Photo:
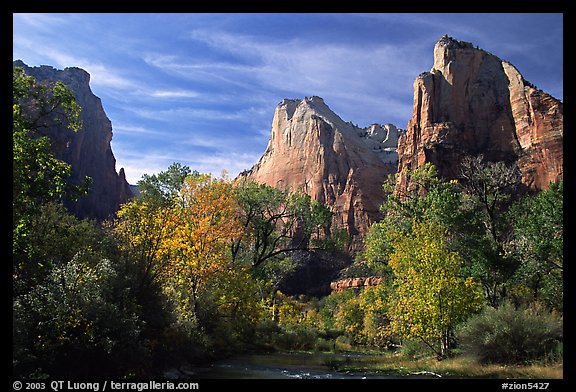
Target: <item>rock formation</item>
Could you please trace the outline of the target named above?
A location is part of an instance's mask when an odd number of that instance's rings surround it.
[[[362,277],[341,279],[330,283],[330,289],[335,292],[339,292],[348,289],[360,289],[368,287],[376,286],[382,282],[384,278],[376,276],[372,276],[368,277]]]
[[[103,109],[100,99],[93,94],[89,85],[90,76],[86,71],[75,67],[58,70],[49,66],[29,67],[21,61],[15,61],[13,65],[23,67],[26,74],[33,76],[40,82],[49,82],[62,81],[73,93],[77,102],[82,108],[80,116],[83,126],[76,134],[62,126],[48,130],[50,136],[66,143],[58,143],[65,147],[54,151],[56,156],[72,166],[71,183],[80,184],[86,175],[92,178],[92,184],[88,195],[80,198],[76,203],[69,202],[65,203],[68,209],[77,216],[81,218],[105,219],[117,211],[120,204],[125,202],[132,197],[132,192],[126,180],[123,167],[117,174],[115,166],[116,161],[111,148],[112,126]]]
[[[266,150],[259,162],[243,175],[256,181],[282,189],[301,190],[316,200],[329,206],[334,213],[333,223],[335,227],[345,228],[353,241],[355,248],[360,245],[359,240],[373,222],[381,218],[379,207],[384,201],[383,183],[388,174],[395,173],[397,168],[397,141],[401,131],[391,124],[382,126],[375,124],[367,128],[360,128],[349,122],[345,122],[332,111],[321,98],[315,96],[301,100],[283,100],[276,108],[272,125],[271,137]]]
[[[522,175],[522,183],[533,190],[546,189],[551,181],[563,179],[563,103],[539,90],[526,81],[513,65],[483,50],[473,47],[471,43],[461,42],[444,35],[436,44],[434,50],[434,65],[431,71],[419,75],[414,82],[414,99],[413,114],[408,124],[406,133],[400,137],[398,146],[400,179],[397,184],[397,190],[406,188],[406,177],[403,173],[403,169],[413,169],[427,162],[435,164],[443,178],[459,178],[459,163],[464,155],[483,155],[486,160],[516,163]]]

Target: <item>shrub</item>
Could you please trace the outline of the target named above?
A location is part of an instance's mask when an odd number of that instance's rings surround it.
[[[430,347],[420,340],[412,339],[402,341],[401,349],[401,353],[405,355],[414,359],[422,358],[430,356]]]
[[[527,307],[523,306],[516,309],[511,303],[505,303],[496,309],[489,307],[485,308],[483,312],[471,318],[459,328],[457,335],[465,351],[475,354],[482,363],[498,363],[517,364],[537,360],[543,360],[551,358],[561,351],[563,336],[562,317],[539,306]]]
[[[315,348],[318,338],[317,332],[308,327],[299,325],[292,325],[282,328],[281,332],[272,337],[273,345],[277,348],[283,350],[311,350]]]

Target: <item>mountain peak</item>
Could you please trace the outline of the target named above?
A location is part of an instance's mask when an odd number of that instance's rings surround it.
[[[387,175],[395,172],[397,165],[397,140],[400,131],[392,124],[383,125],[375,124],[366,128],[360,128],[349,122],[344,121],[330,109],[323,99],[316,95],[299,100],[285,99],[277,106],[272,125],[271,136],[266,150],[256,165],[244,175],[258,182],[284,189],[299,190],[311,196],[311,198],[329,206],[334,212],[333,227],[345,228],[354,240],[352,247],[357,248],[361,243],[358,236],[366,233],[371,223],[381,218],[379,208],[384,199],[382,184]]]
[[[397,185],[399,191],[406,187],[406,177],[402,170],[406,168],[414,168],[426,162],[434,163],[443,178],[458,178],[460,174],[458,168],[462,156],[483,154],[488,161],[503,161],[516,164],[521,172],[524,185],[537,190],[546,188],[551,181],[556,181],[564,176],[562,162],[563,112],[562,103],[528,83],[513,65],[482,49],[476,48],[470,43],[457,40],[445,35],[434,45],[434,65],[432,71],[418,76],[414,84],[414,102],[412,119],[408,123],[406,137],[401,139],[398,146],[400,179]]]

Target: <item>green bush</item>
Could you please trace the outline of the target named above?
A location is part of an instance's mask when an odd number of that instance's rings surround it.
[[[273,336],[273,345],[277,348],[283,350],[311,350],[315,348],[317,342],[318,336],[316,331],[306,326],[296,325],[289,325],[291,326],[282,327],[281,332]]]
[[[430,357],[430,347],[420,340],[406,340],[402,342],[401,349],[401,353],[405,355],[415,359],[419,358]]]
[[[546,310],[540,306],[527,307],[523,306],[516,309],[511,303],[505,303],[496,309],[489,307],[485,308],[483,312],[471,318],[458,329],[457,336],[464,350],[477,356],[482,363],[496,363],[517,364],[540,360],[546,360],[561,355],[562,349],[563,332],[562,319],[558,314]]]

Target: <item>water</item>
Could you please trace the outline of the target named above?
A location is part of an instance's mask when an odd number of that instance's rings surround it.
[[[358,372],[340,372],[334,370],[334,365],[343,363],[350,364],[356,359],[370,356],[359,354],[305,353],[274,353],[272,354],[255,354],[239,356],[217,362],[206,368],[196,368],[191,371],[184,371],[179,377],[192,377],[196,379],[357,379],[378,378],[383,379],[398,378],[393,376],[374,373]],[[170,375],[178,378],[178,373]]]

